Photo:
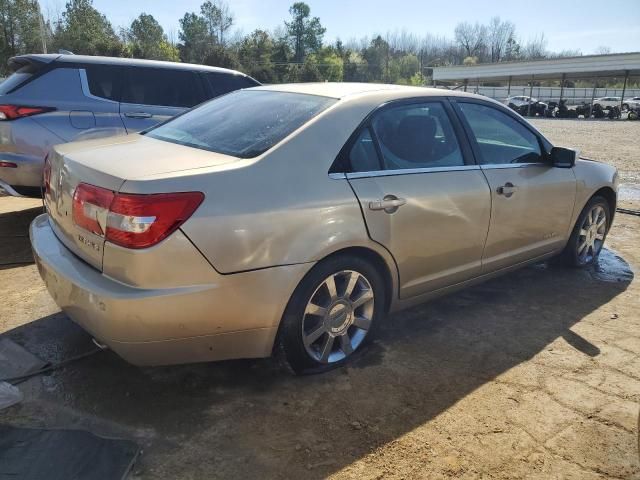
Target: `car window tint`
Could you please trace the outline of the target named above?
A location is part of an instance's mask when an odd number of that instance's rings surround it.
[[[106,65],[88,65],[84,67],[85,69],[90,93],[95,96],[111,100],[118,101],[119,97],[118,86],[119,82],[118,81],[121,70],[117,67]]]
[[[400,106],[385,110],[375,116],[372,123],[373,128],[379,142],[383,160],[383,167],[387,170],[439,167],[458,166],[464,165],[463,157],[453,129],[444,107],[438,102],[426,102],[424,103]]]
[[[212,100],[151,130],[146,133],[149,137],[242,158],[251,158],[263,153],[338,100],[331,98],[313,95],[261,90],[240,90]]]
[[[242,75],[216,72],[208,72],[203,75],[205,79],[211,88],[214,96],[222,95],[239,89],[252,87],[260,84],[249,78]]]
[[[499,164],[522,163],[542,162],[543,158],[537,136],[527,128],[516,120],[495,108],[474,103],[458,102],[460,107],[476,139],[481,155],[481,164]]]
[[[364,128],[351,148],[349,155],[350,167],[350,171],[355,172],[363,172],[376,171],[380,170],[380,161],[374,144],[372,138],[371,133],[369,128]]]
[[[196,82],[195,73],[186,70],[133,67],[126,69],[127,81],[124,82],[122,90],[122,103],[179,107],[191,107],[201,102],[199,87]]]

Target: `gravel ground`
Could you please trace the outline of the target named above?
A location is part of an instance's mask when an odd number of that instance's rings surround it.
[[[83,428],[107,436],[120,436],[137,440],[146,450],[135,469],[135,479],[266,478],[348,479],[425,478],[640,479],[637,433],[640,386],[640,289],[632,271],[640,264],[639,217],[618,214],[608,240],[608,246],[598,266],[588,270],[575,270],[540,264],[390,317],[381,329],[379,339],[349,367],[320,376],[292,377],[270,359],[162,368],[134,368],[107,351],[21,384],[26,401],[0,412],[0,423],[41,427]],[[93,348],[88,336],[57,309],[45,290],[31,259],[26,225],[40,211],[37,201],[0,197],[0,331],[44,359],[55,362]],[[631,180],[639,171],[637,162],[609,142],[610,137],[587,132],[596,122],[536,120],[536,124],[556,142],[581,147],[586,155],[613,161]],[[621,140],[638,142],[627,124],[601,122]]]

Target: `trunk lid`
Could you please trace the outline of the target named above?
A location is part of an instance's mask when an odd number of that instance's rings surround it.
[[[219,165],[237,160],[236,158],[174,144],[138,135],[131,135],[57,145],[50,153],[48,159],[51,169],[49,187],[44,196],[45,205],[50,216],[52,227],[58,238],[73,252],[89,264],[102,272],[104,237],[88,231],[76,225],[73,220],[73,198],[78,183],[85,183],[118,192],[125,181],[161,174]]]

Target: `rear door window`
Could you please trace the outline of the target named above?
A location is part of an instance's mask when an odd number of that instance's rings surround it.
[[[201,102],[203,98],[198,80],[195,73],[187,70],[138,67],[125,68],[126,79],[123,84],[121,102],[135,104],[163,106],[189,108]]]
[[[120,84],[119,80],[122,73],[119,67],[107,65],[86,65],[84,68],[86,72],[90,93],[95,96],[115,101],[119,101],[120,94],[119,89]]]
[[[416,104],[404,105],[390,108],[379,113],[373,118],[372,125],[380,146],[384,169],[389,170],[463,166],[464,161],[453,127],[444,108],[440,102],[427,102]]]
[[[241,75],[218,72],[208,72],[203,74],[204,77],[214,97],[215,96],[219,96],[239,89],[253,87],[260,84],[247,77]]]

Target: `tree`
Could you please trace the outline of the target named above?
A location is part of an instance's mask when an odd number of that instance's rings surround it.
[[[180,54],[182,61],[193,63],[203,63],[207,57],[211,44],[207,24],[205,19],[195,13],[186,13],[179,21],[180,27],[179,38],[181,42],[179,46]]]
[[[179,56],[178,51],[176,47],[170,44],[162,28],[152,15],[141,13],[138,18],[133,21],[129,29],[124,31],[123,35],[134,57],[150,59],[162,60],[179,61]]]
[[[106,17],[93,7],[92,0],[70,0],[66,5],[65,10],[62,14],[62,19],[57,22],[53,40],[55,48],[69,50],[79,54],[120,56],[123,52],[123,44],[115,33],[113,27]]]
[[[491,62],[498,62],[502,61],[509,41],[515,34],[515,26],[512,22],[506,21],[501,21],[500,17],[496,16],[491,19],[488,29],[488,38],[490,53],[490,58]]]
[[[516,60],[520,58],[521,54],[521,48],[514,36],[511,36],[506,43],[505,51],[504,60],[509,61]]]
[[[477,22],[473,25],[467,22],[462,22],[457,25],[454,32],[456,42],[463,48],[466,57],[480,57],[486,47],[487,37],[487,28]]]
[[[225,34],[233,24],[234,18],[229,6],[222,0],[214,0],[213,2],[207,1],[201,5],[201,14],[205,21],[206,22],[209,35],[215,42],[221,45],[225,45]]]
[[[529,60],[533,60],[545,58],[548,56],[548,51],[547,53],[546,46],[547,42],[543,32],[540,36],[537,36],[528,41],[522,50],[522,54],[525,59]]]
[[[322,40],[326,29],[321,26],[320,21],[318,17],[310,17],[310,8],[305,2],[297,2],[292,5],[289,10],[292,17],[292,22],[285,22],[287,34],[292,44],[295,62],[302,62],[308,53],[317,52],[322,46]]]
[[[26,53],[46,53],[51,34],[49,24],[44,22],[39,5],[38,0],[0,0],[0,73],[6,74],[7,63],[8,57]]]
[[[388,43],[379,35],[371,41],[369,46],[363,50],[362,55],[368,66],[367,77],[367,81],[380,82],[388,82],[389,78],[390,48]]]
[[[261,82],[268,83],[273,83],[277,81],[276,74],[271,58],[274,53],[274,43],[268,32],[258,29],[245,37],[242,41],[239,48],[238,53],[242,63],[243,71]]]

